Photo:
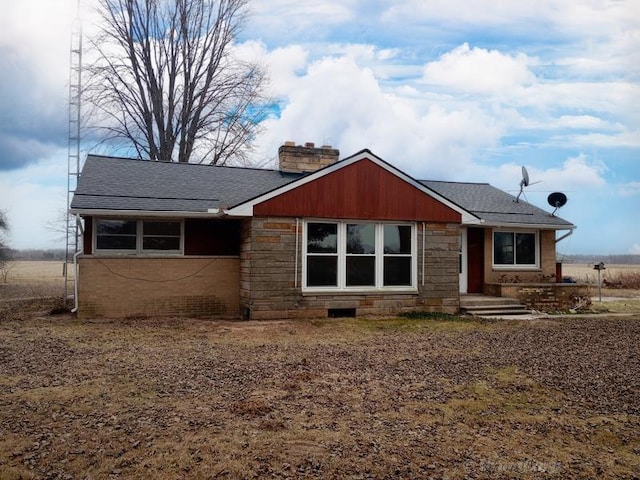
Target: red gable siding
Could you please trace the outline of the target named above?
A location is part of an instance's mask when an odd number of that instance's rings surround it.
[[[461,215],[447,206],[439,202],[373,162],[364,159],[254,206],[254,215],[269,216],[283,216],[380,220],[405,220],[443,222],[461,222]]]

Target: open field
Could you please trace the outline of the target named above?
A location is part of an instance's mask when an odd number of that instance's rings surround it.
[[[64,291],[63,261],[17,261],[10,263],[10,269],[8,274],[7,283],[3,283],[0,278],[0,300],[5,299],[20,299],[42,297],[63,297]]]
[[[580,282],[586,282],[597,286],[598,272],[592,268],[595,266],[592,264],[575,264],[563,263],[562,268],[563,276],[569,276]],[[602,279],[614,279],[624,275],[635,276],[640,276],[640,265],[632,265],[612,264],[610,265],[605,265],[606,269],[601,272]]]

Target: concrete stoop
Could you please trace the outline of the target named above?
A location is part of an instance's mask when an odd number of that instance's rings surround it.
[[[461,295],[460,300],[460,306],[462,313],[468,314],[473,316],[482,317],[509,316],[528,315],[532,313],[531,311],[514,299],[502,297],[492,297],[484,295]]]

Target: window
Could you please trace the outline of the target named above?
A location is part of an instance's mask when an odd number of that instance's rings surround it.
[[[181,226],[180,222],[172,221],[142,221],[142,250],[170,251],[179,251],[181,238]]]
[[[373,287],[376,285],[375,264],[376,257],[375,238],[375,224],[346,224],[346,287]]]
[[[536,267],[539,265],[538,258],[539,254],[537,238],[537,234],[533,232],[516,232],[494,231],[493,239],[494,241],[494,266],[513,266]]]
[[[347,222],[307,222],[305,226],[304,279],[304,287],[308,289],[333,290],[413,289],[416,285],[415,258],[415,229],[413,225],[382,224]]]
[[[320,287],[330,286],[337,287],[338,269],[337,228],[338,224],[318,223],[310,223],[307,227],[307,285],[311,286]]]
[[[137,236],[136,232],[137,226],[137,222],[128,220],[107,220],[101,219],[96,222],[96,248],[99,250],[127,250],[136,251]]]
[[[96,219],[95,242],[97,252],[126,253],[168,253],[175,254],[182,252],[182,222],[178,221],[154,220],[104,219]]]
[[[383,225],[384,239],[384,286],[396,286],[411,285],[412,257],[412,230],[411,226],[405,225]]]

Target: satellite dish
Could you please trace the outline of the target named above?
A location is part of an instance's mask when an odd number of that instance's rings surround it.
[[[522,166],[522,179],[520,184],[522,188],[523,187],[529,186],[530,179],[529,176],[528,172],[525,166]]]
[[[520,190],[515,200],[516,203],[520,202],[519,201],[520,196],[522,195],[524,191],[524,187],[527,187],[541,182],[542,181],[537,181],[532,183],[530,182],[530,178],[527,170],[525,166],[522,166],[522,178],[519,185],[520,185]]]
[[[548,196],[547,200],[550,206],[554,207],[554,210],[551,215],[553,216],[558,209],[564,206],[567,202],[567,198],[565,194],[561,192],[553,192]]]

